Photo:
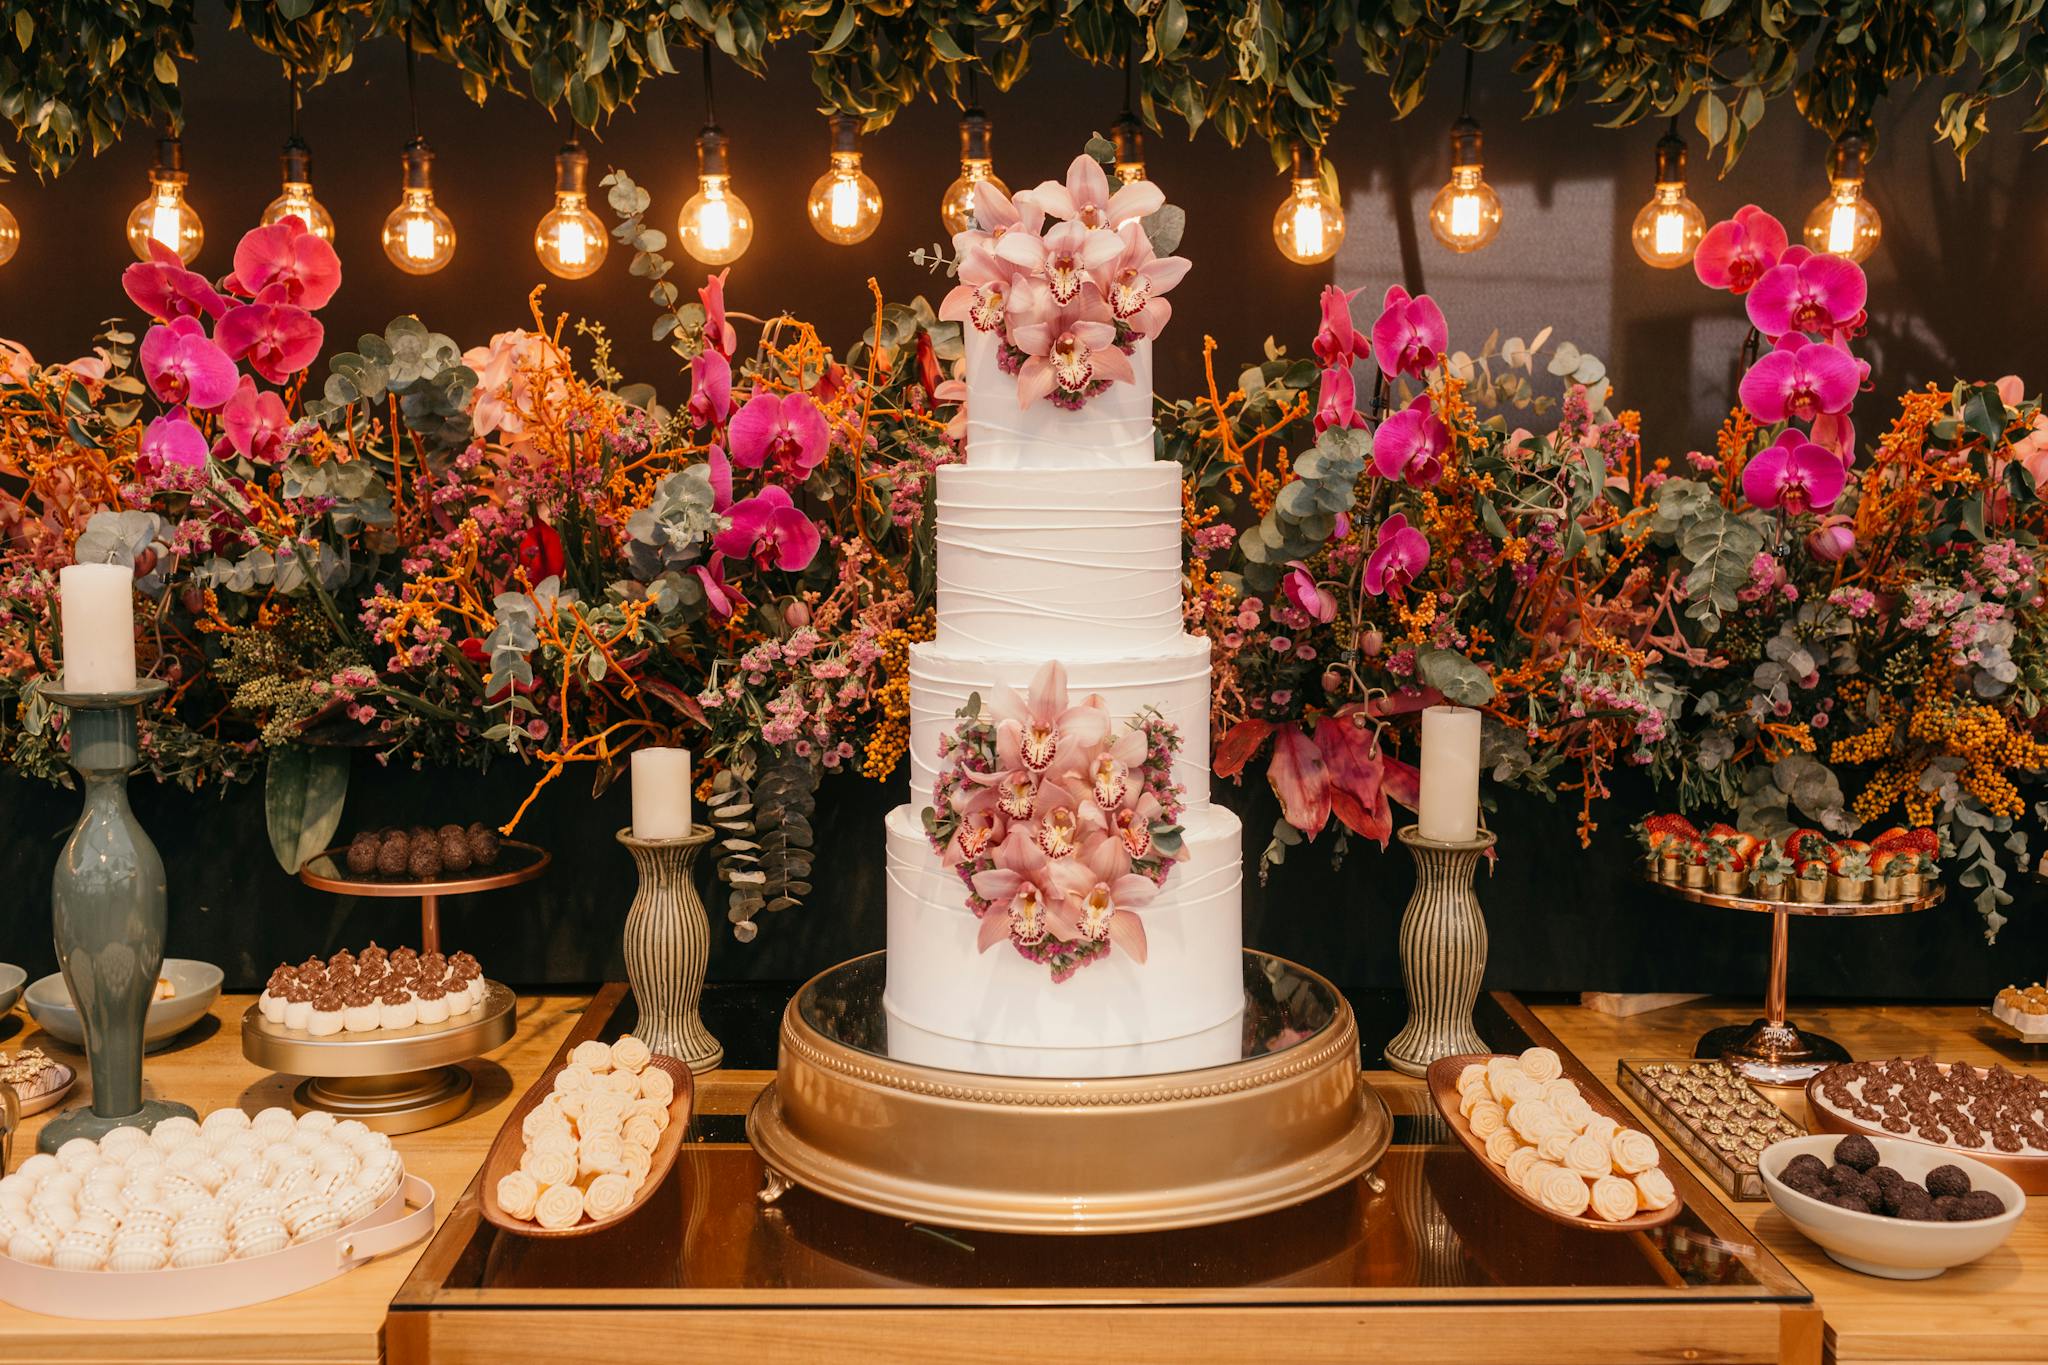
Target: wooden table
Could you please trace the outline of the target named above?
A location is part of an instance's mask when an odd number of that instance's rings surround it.
[[[28,1313],[0,1304],[0,1360],[12,1365],[38,1361],[263,1362],[378,1362],[383,1359],[385,1322],[390,1299],[428,1243],[424,1242],[286,1299],[216,1315],[133,1322],[79,1322]],[[475,1082],[473,1107],[455,1122],[393,1139],[409,1170],[436,1188],[438,1218],[443,1218],[476,1173],[512,1102],[533,1082],[588,1003],[587,995],[521,997],[516,1038],[496,1053],[465,1064]],[[296,1078],[267,1074],[242,1057],[238,1023],[253,997],[223,995],[203,1021],[170,1050],[145,1058],[145,1092],[190,1104],[201,1114],[232,1104],[252,1113],[271,1104],[289,1107]],[[15,1158],[34,1150],[35,1136],[47,1119],[90,1096],[83,1052],[57,1041],[18,1013],[0,1016],[0,1051],[35,1046],[78,1070],[81,1078],[62,1106],[25,1121]]]
[[[1767,1202],[1728,1202],[1746,1224],[1813,1292],[1824,1314],[1826,1359],[1837,1362],[1979,1362],[2048,1361],[2048,1197],[2036,1197],[2010,1240],[1994,1254],[1929,1281],[1890,1281],[1849,1271],[1826,1257]],[[1860,1006],[1800,1007],[1799,1021],[1841,1042],[1857,1059],[1930,1056],[2048,1074],[2048,1056],[1997,1031],[1976,1006]],[[1611,1088],[1619,1057],[1655,1059],[1689,1056],[1699,1035],[1711,1027],[1750,1022],[1755,1005],[1695,1002],[1621,1019],[1574,1006],[1539,1006],[1536,1015]],[[1807,1119],[1802,1090],[1768,1092],[1802,1124]]]

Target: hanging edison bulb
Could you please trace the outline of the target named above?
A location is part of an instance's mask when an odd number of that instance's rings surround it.
[[[1320,152],[1294,145],[1290,193],[1275,212],[1272,227],[1275,242],[1284,257],[1297,264],[1315,264],[1331,259],[1344,241],[1346,225],[1340,202],[1321,188]]]
[[[1112,124],[1112,141],[1115,149],[1114,171],[1120,183],[1128,184],[1146,179],[1146,168],[1143,149],[1142,124],[1128,109]]]
[[[1841,255],[1861,263],[1878,247],[1882,229],[1881,215],[1863,195],[1869,150],[1868,140],[1861,134],[1850,133],[1838,137],[1829,155],[1828,172],[1831,185],[1830,195],[1816,206],[1803,223],[1804,242],[1814,252]]]
[[[855,244],[872,235],[880,221],[883,207],[881,194],[874,181],[863,172],[858,140],[859,119],[848,115],[833,115],[830,120],[832,148],[830,168],[813,183],[806,206],[813,228],[828,241],[843,245]]]
[[[1502,217],[1501,201],[1483,176],[1482,133],[1478,121],[1462,114],[1452,127],[1452,176],[1433,199],[1430,210],[1430,226],[1435,237],[1453,252],[1466,253],[1483,248],[1497,236]]]
[[[984,111],[975,106],[964,110],[960,125],[960,174],[947,188],[942,197],[941,213],[949,233],[958,233],[973,228],[975,221],[974,197],[976,184],[985,183],[1006,197],[1009,193],[1007,185],[993,173],[991,152],[992,126]]]
[[[20,244],[20,231],[18,222],[15,216],[4,204],[0,204],[0,265],[7,263],[16,253]]]
[[[595,272],[603,263],[610,245],[601,221],[588,206],[586,189],[588,158],[573,137],[556,156],[556,184],[553,208],[537,223],[534,240],[535,250],[544,268],[564,279],[581,279]]]
[[[202,222],[184,196],[188,177],[183,165],[181,140],[176,137],[161,138],[150,173],[151,191],[128,215],[125,234],[139,261],[151,260],[150,242],[155,241],[172,250],[188,265],[198,253],[205,237]]]
[[[1677,133],[1674,119],[1673,128],[1656,144],[1656,172],[1653,195],[1636,216],[1631,227],[1631,240],[1637,254],[1647,265],[1670,270],[1689,263],[1705,231],[1705,216],[1686,193],[1686,145]]]
[[[260,221],[264,225],[273,224],[289,216],[298,218],[307,230],[325,240],[332,241],[335,229],[333,218],[325,206],[315,197],[311,181],[311,154],[305,143],[295,135],[286,142],[280,157],[282,180],[281,193],[264,208]]]
[[[727,139],[716,123],[704,126],[698,138],[699,189],[685,205],[678,218],[678,230],[685,252],[706,265],[724,265],[739,258],[749,248],[755,228],[749,207],[731,187]]]
[[[406,273],[421,275],[433,273],[445,267],[453,256],[457,237],[451,219],[435,204],[430,172],[434,154],[424,137],[416,136],[407,144],[403,155],[404,177],[401,201],[386,218],[381,235],[385,253],[393,264]]]

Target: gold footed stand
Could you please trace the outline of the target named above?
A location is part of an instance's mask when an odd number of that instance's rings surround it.
[[[1797,1086],[1837,1064],[1853,1060],[1847,1050],[1830,1038],[1801,1029],[1787,1018],[1787,985],[1789,958],[1789,921],[1792,916],[1827,918],[1865,918],[1915,912],[1936,905],[1945,893],[1939,884],[1920,896],[1859,902],[1825,903],[1779,900],[1744,894],[1726,894],[1651,878],[1649,884],[1664,893],[1698,904],[1771,915],[1771,950],[1763,1016],[1747,1025],[1730,1025],[1708,1030],[1697,1042],[1694,1057],[1721,1060],[1761,1086]]]
[[[1377,1163],[1392,1139],[1387,1106],[1361,1076],[1358,1031],[1349,1005],[1321,978],[1277,957],[1246,951],[1246,1005],[1238,1024],[1215,1029],[1213,1057],[1202,1056],[1211,1033],[1141,1049],[1116,1049],[1118,1064],[1139,1068],[1153,1055],[1172,1066],[1104,1075],[1091,1059],[1056,1050],[963,1045],[903,1026],[884,1007],[885,955],[878,952],[840,965],[807,982],[783,1014],[779,1070],[748,1115],[748,1136],[768,1169],[760,1200],[771,1205],[795,1185],[876,1214],[922,1224],[1010,1233],[1099,1234],[1145,1232],[1225,1222],[1295,1205],[1355,1181]],[[977,1072],[932,1063],[971,1056],[982,1060]],[[1006,1052],[1018,1074],[988,1074]]]
[[[309,858],[298,873],[302,883],[312,888],[342,895],[376,898],[419,898],[421,913],[421,953],[440,952],[439,906],[441,898],[474,894],[521,884],[539,877],[550,864],[551,855],[537,846],[519,841],[500,841],[500,862],[473,875],[421,881],[398,878],[359,878],[347,872],[347,847],[331,849]]]

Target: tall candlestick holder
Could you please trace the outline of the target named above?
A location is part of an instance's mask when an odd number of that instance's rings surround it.
[[[1487,952],[1487,930],[1472,883],[1476,859],[1496,842],[1493,833],[1482,830],[1470,841],[1439,841],[1423,837],[1417,825],[1401,828],[1398,837],[1410,849],[1417,866],[1416,886],[1402,918],[1399,937],[1401,966],[1411,1012],[1405,1026],[1384,1049],[1383,1056],[1392,1068],[1410,1076],[1423,1076],[1439,1057],[1490,1051],[1472,1024],[1473,1009],[1483,976]]]
[[[60,968],[81,1022],[91,1079],[91,1100],[48,1123],[39,1135],[38,1149],[49,1153],[74,1137],[98,1138],[119,1126],[149,1129],[170,1116],[196,1116],[191,1106],[142,1096],[144,1025],[163,960],[167,925],[167,883],[160,855],[130,808],[125,784],[139,757],[138,718],[142,706],[168,690],[161,680],[142,680],[131,690],[103,693],[45,690],[44,699],[69,711],[70,764],[83,780],[83,811],[58,860],[52,883],[53,935]]]
[[[642,840],[623,828],[616,837],[633,854],[641,879],[624,927],[624,956],[639,1013],[634,1033],[656,1053],[684,1060],[694,1074],[710,1071],[722,1062],[723,1047],[706,1029],[700,1017],[700,1002],[708,965],[710,938],[708,917],[691,875],[694,863],[715,832],[703,826],[675,839]]]

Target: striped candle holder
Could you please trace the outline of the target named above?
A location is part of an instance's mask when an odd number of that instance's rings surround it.
[[[624,956],[639,1015],[633,1031],[653,1052],[683,1060],[695,1074],[710,1071],[722,1062],[723,1046],[706,1030],[699,1014],[709,956],[710,932],[706,912],[691,875],[696,857],[714,836],[710,827],[701,827],[678,839],[640,840],[623,828],[616,838],[631,851],[639,870],[639,885],[624,927]]]
[[[1471,841],[1447,842],[1425,839],[1413,825],[1400,829],[1399,838],[1410,848],[1417,865],[1416,886],[1402,918],[1399,940],[1403,979],[1410,1005],[1409,1021],[1382,1053],[1390,1066],[1408,1075],[1422,1076],[1434,1060],[1447,1056],[1489,1051],[1473,1027],[1472,1012],[1484,973],[1487,951],[1487,929],[1472,885],[1475,862],[1495,842],[1493,834],[1483,830]]]

